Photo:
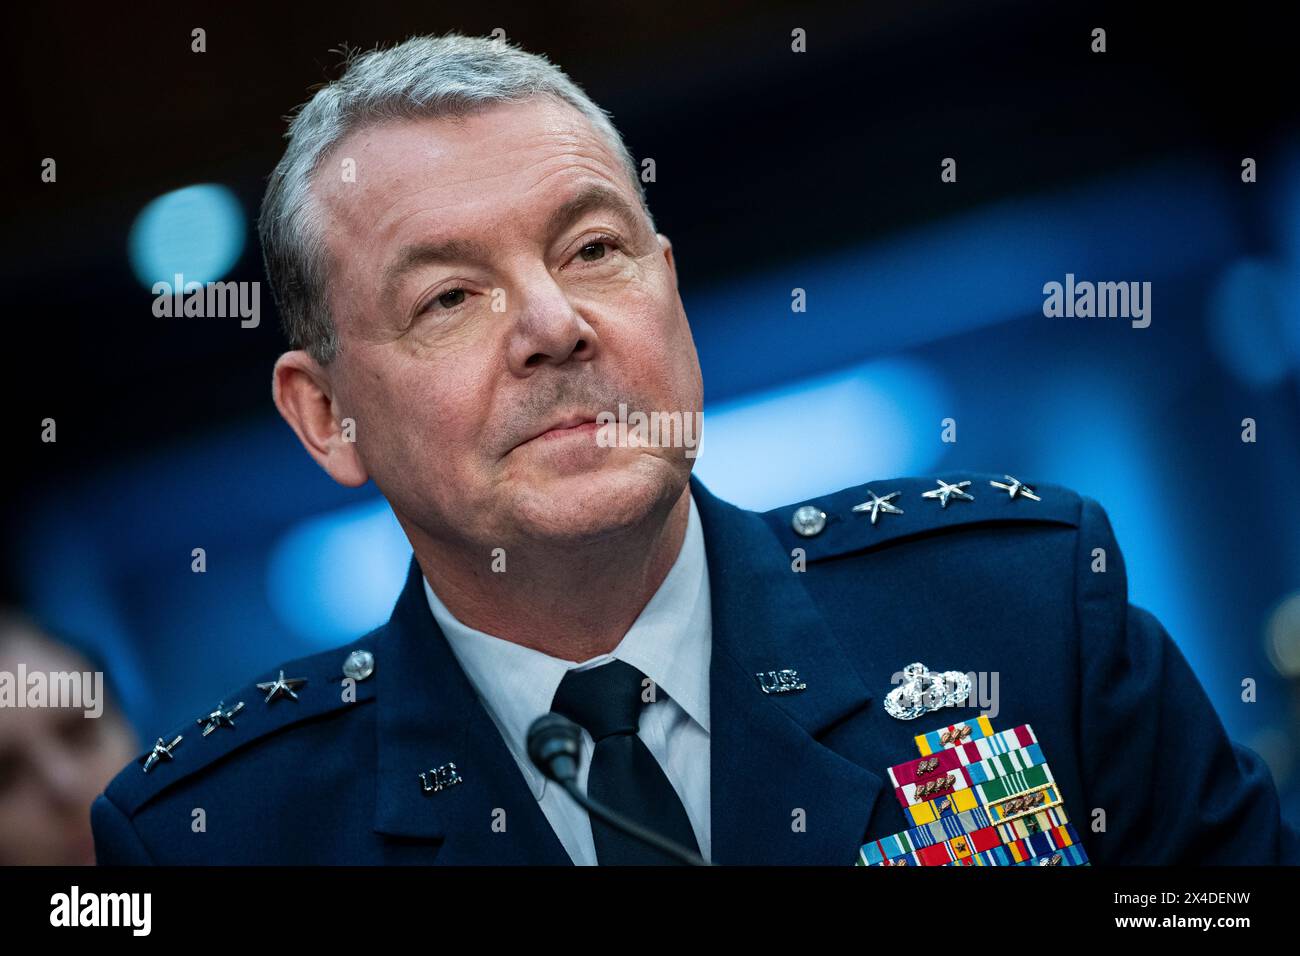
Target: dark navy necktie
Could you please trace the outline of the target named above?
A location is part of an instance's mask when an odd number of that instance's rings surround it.
[[[591,669],[567,671],[556,692],[551,709],[588,730],[595,744],[587,781],[587,795],[615,811],[698,854],[698,844],[684,806],[656,759],[637,734],[645,677],[638,669],[622,661],[615,660]],[[599,865],[665,865],[679,862],[592,817],[591,825]]]

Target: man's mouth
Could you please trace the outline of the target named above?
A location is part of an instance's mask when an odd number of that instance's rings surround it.
[[[598,426],[594,415],[583,413],[575,413],[560,418],[548,424],[520,442],[517,447],[536,441],[548,442],[575,437],[585,438],[595,432]]]

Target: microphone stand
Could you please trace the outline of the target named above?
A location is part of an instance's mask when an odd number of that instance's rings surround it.
[[[547,778],[557,783],[592,816],[686,865],[695,866],[711,865],[694,852],[629,819],[582,792],[577,783],[578,756],[580,733],[578,726],[559,714],[549,713],[535,720],[528,731],[527,750],[531,760]]]

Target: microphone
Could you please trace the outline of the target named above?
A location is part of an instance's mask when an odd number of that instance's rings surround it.
[[[581,731],[577,724],[559,714],[552,712],[537,718],[530,726],[527,737],[527,752],[534,765],[549,779],[557,783],[592,816],[687,865],[698,866],[710,865],[694,852],[644,827],[587,796],[577,784],[581,738]]]

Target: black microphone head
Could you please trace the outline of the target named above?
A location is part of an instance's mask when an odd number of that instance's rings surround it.
[[[559,714],[551,712],[536,719],[530,726],[527,737],[527,751],[531,760],[547,778],[559,782],[576,776],[581,743],[581,729],[574,722]]]

